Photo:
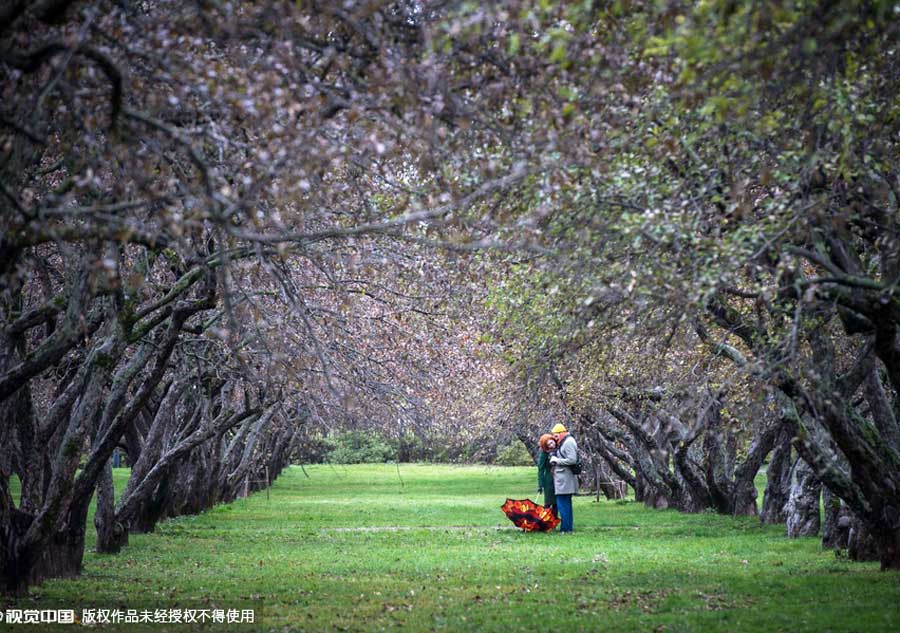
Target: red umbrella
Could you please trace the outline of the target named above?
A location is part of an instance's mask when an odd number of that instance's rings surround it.
[[[554,516],[550,508],[537,504],[530,499],[516,500],[508,498],[501,508],[506,515],[517,526],[526,531],[549,531],[553,529],[560,523],[560,519]]]

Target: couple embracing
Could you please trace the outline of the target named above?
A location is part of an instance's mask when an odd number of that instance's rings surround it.
[[[539,442],[541,450],[538,461],[538,492],[544,494],[544,505],[550,508],[561,520],[559,531],[563,533],[573,533],[573,518],[572,499],[577,490],[578,481],[577,473],[572,470],[579,463],[577,442],[564,425],[557,423],[549,433],[541,436]]]

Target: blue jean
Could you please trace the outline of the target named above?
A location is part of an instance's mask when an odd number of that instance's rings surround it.
[[[563,533],[573,531],[573,519],[572,494],[556,494],[557,508],[558,509],[561,521],[559,531]]]

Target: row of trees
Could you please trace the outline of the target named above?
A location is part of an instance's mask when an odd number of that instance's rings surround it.
[[[888,2],[663,2],[504,3],[390,2],[129,3],[45,0],[7,3],[0,16],[0,71],[2,78],[0,296],[0,544],[4,592],[80,568],[88,499],[98,490],[100,548],[116,549],[131,529],[149,529],[158,518],[224,501],[283,466],[305,429],[387,424],[389,433],[471,438],[486,421],[533,441],[526,421],[562,414],[577,422],[592,454],[653,505],[744,513],[756,506],[751,481],[768,454],[772,492],[762,514],[779,519],[788,474],[805,490],[821,481],[872,543],[885,568],[900,565],[897,297],[898,107],[894,8]],[[134,467],[128,487],[115,501],[110,493],[109,459],[116,446],[126,450]],[[808,505],[798,493],[789,505],[800,526]],[[14,474],[24,491],[17,503],[10,489]]]
[[[349,10],[329,4],[302,7],[286,2],[221,4],[211,7],[163,0],[145,3],[69,1],[7,2],[0,16],[2,231],[0,246],[0,577],[3,592],[19,593],[46,578],[80,573],[90,499],[96,492],[98,550],[115,553],[133,531],[149,531],[163,517],[196,512],[267,484],[286,466],[305,433],[392,419],[400,434],[419,431],[428,421],[426,402],[441,397],[440,381],[455,359],[430,345],[429,330],[445,331],[449,316],[439,307],[450,290],[443,269],[455,255],[430,256],[423,222],[439,221],[454,209],[500,193],[513,178],[413,186],[408,174],[415,150],[435,156],[446,134],[402,126],[426,118],[443,86],[411,63],[421,27],[418,5]],[[125,490],[113,492],[110,459],[116,448],[125,452],[132,469]],[[414,103],[398,88],[412,81],[423,84]]]
[[[898,74],[890,60],[896,52],[897,32],[892,3],[777,3],[777,7],[725,2],[697,4],[666,3],[662,9],[627,9],[620,3],[572,25],[568,43],[606,18],[634,37],[619,66],[618,106],[597,103],[591,83],[575,76],[572,116],[604,121],[603,107],[629,113],[630,126],[605,130],[595,149],[603,158],[579,165],[573,160],[554,205],[566,211],[548,214],[539,244],[551,253],[526,263],[502,261],[495,296],[494,336],[517,358],[520,385],[538,401],[575,421],[593,453],[650,505],[745,514],[758,512],[752,480],[768,455],[769,486],[762,510],[763,521],[787,521],[789,534],[817,532],[820,485],[826,490],[826,542],[850,536],[853,556],[879,558],[884,568],[900,567],[900,469],[897,313],[898,253]]]

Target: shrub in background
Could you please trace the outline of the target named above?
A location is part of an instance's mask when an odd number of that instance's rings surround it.
[[[434,452],[432,448],[426,445],[420,437],[411,432],[406,432],[397,439],[392,442],[396,447],[397,461],[404,462],[424,462],[434,460]]]
[[[326,437],[324,441],[327,448],[326,461],[333,463],[349,464],[364,463],[380,463],[395,460],[397,456],[397,449],[375,432],[365,431],[350,431]]]
[[[300,440],[292,457],[292,462],[303,464],[316,464],[326,462],[329,449],[331,448],[324,437],[316,435],[310,436],[308,435]]]
[[[497,450],[497,456],[495,462],[497,465],[510,466],[535,466],[534,460],[524,445],[520,440],[516,439],[511,443],[505,446],[499,446]]]

